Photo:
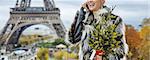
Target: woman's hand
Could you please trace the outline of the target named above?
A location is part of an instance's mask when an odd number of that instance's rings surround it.
[[[106,53],[102,50],[96,50],[96,55],[97,55],[101,56],[105,54]]]
[[[102,56],[96,55],[96,56],[95,60],[102,60]]]
[[[86,2],[84,3],[83,3],[81,7],[85,9],[87,11],[89,11],[89,9],[87,5],[87,2]]]
[[[95,60],[102,60],[102,55],[103,55],[106,53],[102,50],[96,50],[96,56]]]

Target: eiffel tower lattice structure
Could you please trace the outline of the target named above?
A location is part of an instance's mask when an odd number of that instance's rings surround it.
[[[0,44],[7,45],[11,45],[18,44],[18,41],[21,34],[25,29],[33,25],[42,24],[50,28],[55,34],[58,38],[63,38],[65,34],[66,29],[65,28],[60,18],[60,12],[59,8],[56,7],[55,4],[54,0],[43,0],[44,4],[44,7],[33,7],[29,6],[31,5],[31,0],[17,0],[16,3],[16,4],[14,8],[11,8],[10,15],[10,17],[8,21],[1,34],[0,40]]]

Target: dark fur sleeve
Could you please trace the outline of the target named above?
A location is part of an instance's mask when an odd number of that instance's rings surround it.
[[[70,28],[68,35],[69,35],[68,39],[69,37],[69,43],[70,41],[73,45],[74,44],[80,41],[82,36],[82,32],[83,26],[82,22],[85,18],[84,14],[85,16],[85,11],[84,13],[83,8],[81,8],[80,11],[77,11],[74,21],[71,26],[71,30]]]
[[[119,58],[123,58],[125,55],[126,54],[125,49],[125,45],[128,45],[126,44],[125,35],[125,30],[124,29],[125,27],[122,20],[118,15],[115,22],[116,25],[117,23],[117,27],[116,31],[120,33],[121,35],[122,33],[122,37],[119,38],[120,42],[121,40],[120,47],[115,49],[114,51],[118,57]]]

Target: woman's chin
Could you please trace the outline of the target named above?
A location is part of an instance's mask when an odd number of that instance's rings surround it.
[[[96,11],[96,9],[94,8],[89,8],[90,11]]]

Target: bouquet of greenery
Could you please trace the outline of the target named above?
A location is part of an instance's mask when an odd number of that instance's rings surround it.
[[[109,24],[108,21],[113,19],[117,17],[117,16],[112,15],[111,12],[108,13],[102,16],[102,20],[98,22],[99,23],[94,25],[95,30],[94,30],[91,32],[90,33],[91,36],[89,38],[89,46],[94,49],[97,50],[105,51],[103,52],[106,53],[102,56],[104,60],[108,60],[107,56],[109,55],[107,54],[112,54],[116,53],[113,51],[115,47],[116,48],[121,47],[119,46],[121,43],[121,39],[123,35],[117,32],[116,29],[120,22],[121,21],[116,22],[113,24]]]

